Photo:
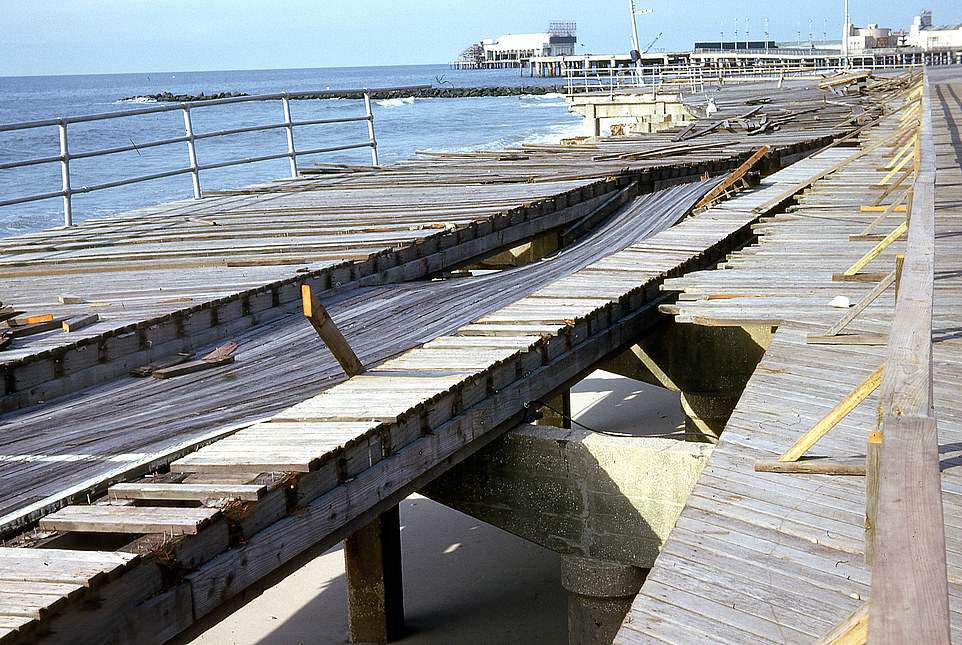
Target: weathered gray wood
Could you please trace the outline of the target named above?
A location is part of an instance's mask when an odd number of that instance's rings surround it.
[[[363,373],[365,369],[352,348],[335,324],[308,284],[303,284],[301,288],[301,294],[303,305],[303,313],[319,336],[331,352],[349,378]]]
[[[139,507],[132,506],[69,506],[42,519],[40,524],[45,530],[123,533],[166,533],[175,535],[196,534],[202,526],[218,516],[221,511],[213,508]]]
[[[354,532],[345,540],[344,553],[347,584],[348,608],[348,631],[352,643],[387,643],[400,638],[404,629],[404,619],[399,506],[395,506],[379,514],[370,524]]]
[[[184,484],[136,483],[124,484],[112,485],[108,491],[109,496],[114,499],[157,500],[199,500],[234,499],[252,501],[260,499],[267,487],[263,485],[228,484]]]

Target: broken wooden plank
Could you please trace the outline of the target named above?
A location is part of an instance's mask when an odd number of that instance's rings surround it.
[[[235,354],[238,344],[231,342],[219,347],[201,359],[182,363],[173,366],[153,370],[150,375],[158,379],[164,379],[193,373],[233,363],[235,359]]]
[[[303,313],[340,365],[346,374],[351,377],[362,373],[366,370],[323,306],[312,292],[310,285],[304,284],[301,289],[303,309]]]
[[[98,314],[94,313],[89,315],[67,320],[62,323],[62,328],[65,333],[71,333],[95,324],[101,320]]]
[[[193,358],[195,354],[188,352],[179,353],[170,358],[164,360],[151,363],[145,366],[135,368],[129,371],[130,375],[136,377],[146,377],[151,375],[155,370],[172,367],[186,362]]]

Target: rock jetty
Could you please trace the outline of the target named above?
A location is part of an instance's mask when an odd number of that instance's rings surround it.
[[[552,86],[527,86],[453,87],[434,87],[408,91],[372,92],[371,99],[379,100],[411,97],[420,98],[455,98],[478,97],[531,95],[540,95],[563,92],[565,88],[561,84]],[[189,102],[249,96],[240,92],[223,92],[208,94],[201,92],[195,95],[189,94],[174,94],[170,92],[164,92],[157,94],[123,98],[122,101]],[[363,91],[344,90],[332,93],[328,92],[323,94],[300,96],[297,99],[325,99],[329,98],[356,99],[363,98]]]

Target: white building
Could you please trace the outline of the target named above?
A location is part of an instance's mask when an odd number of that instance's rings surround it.
[[[851,25],[849,30],[848,39],[850,52],[859,52],[870,49],[894,47],[898,45],[896,37],[892,35],[892,30],[888,28],[882,28],[875,24],[869,24],[865,27],[858,27]]]
[[[905,44],[911,46],[922,48],[927,50],[941,48],[962,48],[962,24],[958,24],[946,26],[932,26],[932,13],[928,10],[923,10],[920,15],[915,17]]]
[[[536,33],[534,34],[508,34],[495,39],[482,40],[481,44],[486,62],[515,61],[527,60],[535,56],[552,56],[573,55],[576,39],[575,35],[558,35],[550,33]]]

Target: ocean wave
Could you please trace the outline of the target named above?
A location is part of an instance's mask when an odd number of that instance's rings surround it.
[[[137,104],[150,103],[157,103],[158,101],[152,97],[144,96],[139,96],[118,100],[114,103],[133,103]]]
[[[531,132],[519,137],[502,137],[482,145],[455,146],[439,148],[427,148],[426,151],[442,152],[498,151],[518,147],[525,144],[536,145],[559,145],[562,139],[582,135],[584,130],[581,121],[574,123],[568,123],[552,125],[546,128]]]
[[[415,97],[406,97],[402,98],[395,98],[375,101],[376,104],[382,107],[401,107],[405,105],[413,104],[415,101]]]
[[[538,102],[536,103],[520,103],[518,106],[524,109],[533,108],[544,108],[565,107],[567,103],[563,102]]]
[[[523,99],[544,100],[550,100],[561,99],[566,98],[564,94],[556,92],[550,92],[543,94],[525,94],[519,96]]]

